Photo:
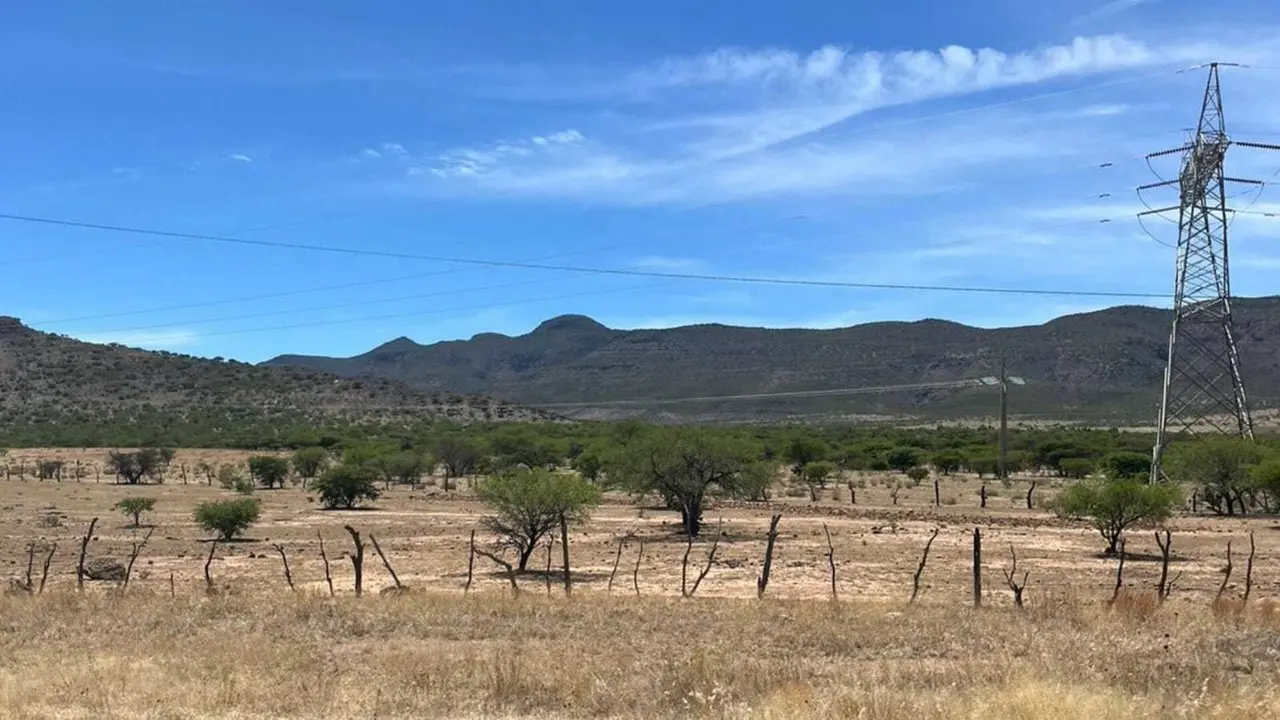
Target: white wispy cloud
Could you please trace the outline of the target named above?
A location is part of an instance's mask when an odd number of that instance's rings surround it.
[[[561,150],[581,145],[586,139],[577,129],[568,129],[544,135],[539,135],[512,141],[500,141],[481,146],[456,148],[440,154],[429,160],[427,171],[434,176],[443,178],[452,177],[473,178],[503,172],[509,168],[513,160],[539,155],[542,161],[563,157]]]
[[[1139,6],[1155,3],[1159,0],[1110,0],[1077,17],[1072,21],[1072,25],[1076,26],[1112,17],[1133,9]]]
[[[253,158],[247,155],[239,153],[229,155],[229,159],[239,162],[247,163],[251,163],[255,160]]]
[[[1058,114],[1057,123],[1036,122],[1035,112],[1014,113],[1007,100],[988,104],[979,116],[971,104],[926,112],[922,117],[955,116],[921,131],[915,124],[922,116],[889,119],[868,129],[849,126],[849,122],[866,114],[1004,89],[1125,71],[1161,68],[1213,57],[1223,49],[1197,40],[1154,44],[1117,35],[1078,38],[1062,45],[1015,53],[950,46],[937,51],[857,52],[829,45],[805,54],[781,49],[722,49],[696,56],[671,58],[582,84],[584,97],[606,106],[618,99],[646,108],[645,120],[604,127],[589,134],[576,129],[454,148],[430,157],[414,159],[399,189],[419,193],[473,193],[512,197],[557,198],[618,204],[711,203],[774,196],[855,191],[874,195],[928,193],[948,188],[977,168],[1061,157],[1085,142],[1100,140],[1072,123],[1106,122],[1135,110],[1129,102],[1096,102]]]

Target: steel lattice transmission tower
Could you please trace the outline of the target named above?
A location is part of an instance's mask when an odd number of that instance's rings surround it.
[[[1253,428],[1233,332],[1228,246],[1228,212],[1225,188],[1229,182],[1262,186],[1260,181],[1228,177],[1223,173],[1227,150],[1232,144],[1272,149],[1269,145],[1231,141],[1226,132],[1219,78],[1219,63],[1208,65],[1209,73],[1196,132],[1184,146],[1147,155],[1148,159],[1179,153],[1184,154],[1177,179],[1141,186],[1138,191],[1176,185],[1179,190],[1179,205],[1147,211],[1140,215],[1179,211],[1173,314],[1150,479],[1154,483],[1162,478],[1161,460],[1171,433],[1205,431],[1253,438]]]

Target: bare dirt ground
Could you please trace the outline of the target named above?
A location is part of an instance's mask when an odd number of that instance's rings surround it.
[[[908,596],[922,549],[933,529],[939,529],[922,582],[924,596],[959,602],[969,597],[972,529],[982,528],[984,576],[990,603],[1008,603],[1011,596],[1001,575],[1015,549],[1020,569],[1032,571],[1026,598],[1061,595],[1106,599],[1113,588],[1116,560],[1099,556],[1104,545],[1094,529],[1084,524],[1063,522],[1044,510],[1024,507],[1030,479],[988,484],[988,508],[979,508],[980,480],[967,476],[940,479],[942,506],[935,507],[931,482],[902,489],[894,506],[885,475],[853,477],[858,503],[852,505],[847,487],[828,487],[817,504],[779,490],[770,504],[723,502],[706,511],[706,530],[690,554],[691,573],[700,568],[719,527],[722,533],[714,565],[697,593],[709,597],[754,597],[770,513],[782,512],[769,595],[784,598],[825,598],[831,593],[824,523],[830,532],[837,566],[837,592],[840,597],[898,601]],[[0,503],[0,571],[13,578],[24,575],[29,547],[58,543],[50,583],[74,584],[77,544],[92,517],[101,517],[88,555],[122,559],[150,525],[156,531],[137,564],[136,585],[167,591],[171,572],[177,591],[200,591],[209,536],[192,522],[192,512],[200,502],[235,497],[231,492],[207,484],[191,470],[197,462],[241,462],[249,453],[233,451],[181,450],[164,485],[120,486],[87,470],[79,480],[18,480],[12,471]],[[366,510],[326,511],[301,487],[258,491],[264,514],[243,540],[219,546],[210,570],[218,583],[240,589],[283,586],[283,571],[273,544],[285,547],[296,582],[305,588],[324,586],[318,534],[324,537],[339,592],[351,592],[351,569],[344,556],[352,546],[343,524],[376,536],[404,584],[423,589],[454,590],[465,582],[470,532],[484,548],[494,544],[480,522],[486,510],[470,498],[465,484],[458,490],[392,488]],[[575,588],[604,592],[622,539],[626,539],[613,592],[634,594],[633,573],[643,594],[678,595],[685,545],[675,512],[637,506],[624,496],[609,496],[587,524],[570,532]],[[1280,526],[1274,518],[1223,518],[1196,515],[1173,521],[1175,595],[1211,599],[1221,584],[1227,541],[1233,541],[1235,568],[1228,591],[1242,590],[1249,532],[1256,538],[1253,598],[1280,598]],[[1158,549],[1151,531],[1135,531],[1130,535],[1126,585],[1153,588],[1159,572]],[[14,450],[7,459],[10,466],[52,456],[86,468],[103,460],[104,450]],[[156,509],[137,530],[111,506],[133,494],[156,498]],[[500,587],[507,581],[494,564],[476,559],[476,588]],[[547,553],[540,547],[520,583],[543,590]],[[370,551],[366,587],[373,592],[391,581]],[[1043,504],[1062,483],[1038,477],[1034,502]],[[637,574],[634,566],[642,540],[645,546]],[[189,476],[184,486],[180,468],[185,465]],[[553,557],[558,579],[560,550]]]
[[[1094,530],[1024,506],[1031,478],[990,486],[996,494],[980,509],[976,478],[944,478],[939,508],[930,483],[902,489],[894,506],[884,476],[855,477],[856,506],[845,487],[826,490],[818,503],[782,490],[772,504],[723,503],[708,510],[706,534],[692,547],[690,575],[698,572],[722,518],[722,535],[714,564],[693,600],[678,598],[684,544],[675,515],[612,497],[571,535],[574,593],[546,589],[545,552],[540,549],[516,599],[493,563],[477,558],[475,587],[464,595],[468,539],[485,511],[462,490],[393,488],[369,510],[325,512],[299,487],[259,492],[264,513],[245,541],[219,545],[211,568],[217,592],[206,594],[203,573],[209,538],[190,519],[197,503],[234,494],[195,481],[195,462],[242,462],[247,452],[181,451],[165,485],[115,486],[91,470],[106,452],[17,450],[6,459],[11,466],[51,457],[81,463],[82,477],[40,481],[11,472],[0,505],[0,574],[23,579],[30,547],[58,543],[49,586],[42,595],[0,594],[0,718],[561,718],[971,718],[1280,718],[1280,531],[1274,519],[1185,517],[1173,522],[1176,590],[1164,606],[1153,598],[1159,565],[1150,531],[1132,534],[1126,588],[1110,606],[1115,567]],[[83,595],[74,591],[79,540],[92,517],[100,518],[88,556],[123,559],[140,535],[155,528],[126,594],[94,581]],[[392,583],[370,549],[366,554],[366,598],[354,598],[346,523],[377,539],[411,592],[397,597],[374,594]],[[754,599],[768,519],[775,510],[784,514],[766,600]],[[1024,610],[1014,609],[1003,578],[1011,544],[1030,577]],[[136,531],[111,505],[131,494],[157,498],[156,512]],[[983,608],[970,607],[972,528],[984,532]],[[912,577],[927,537],[938,528],[919,603],[908,604]],[[1256,541],[1253,595],[1244,610],[1239,601],[1249,531]],[[1222,602],[1215,602],[1227,540],[1234,540],[1235,572]],[[325,537],[338,597],[327,597],[317,535]],[[825,522],[838,566],[838,603],[830,602]],[[275,543],[285,546],[299,592],[287,592]],[[611,597],[606,589],[619,540],[629,537]],[[1036,478],[1038,504],[1057,491],[1054,481]],[[636,596],[632,575],[641,539],[644,543]]]

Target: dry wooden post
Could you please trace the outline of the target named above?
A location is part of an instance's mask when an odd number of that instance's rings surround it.
[[[169,573],[169,583],[171,598],[176,597],[176,590],[173,571],[171,570]]]
[[[687,597],[687,567],[692,548],[693,537],[692,533],[686,532],[687,543],[685,552],[682,558],[681,573],[681,597]]]
[[[88,546],[98,519],[96,517],[91,520],[88,530],[82,539],[77,569],[77,590],[83,590],[84,580],[85,575],[84,568],[85,560]]]
[[[830,569],[832,602],[838,601],[837,590],[836,565],[834,559],[834,549],[828,527],[824,521],[823,528],[828,546],[827,557]]]
[[[1123,584],[1123,572],[1127,554],[1125,548],[1126,542],[1122,539],[1118,541],[1119,559],[1116,576],[1116,580],[1112,596],[1110,600],[1110,604],[1114,604],[1118,598]]]
[[[1171,531],[1166,529],[1162,535],[1160,531],[1155,531],[1155,539],[1161,553],[1161,571],[1157,588],[1157,598],[1162,603],[1167,599],[1172,589],[1172,583],[1168,582],[1168,573],[1171,554]]]
[[[563,570],[564,575],[563,578],[565,594],[571,596],[572,590],[569,542],[567,528],[567,519],[562,512],[559,519],[560,527]]]
[[[1037,481],[1033,480],[1027,492],[1026,497],[1026,506],[1028,510],[1033,509],[1033,494],[1037,486]]]
[[[331,598],[335,593],[330,570],[330,566],[325,549],[322,535],[318,529],[317,534],[319,541],[319,547],[324,569],[324,575]]]
[[[1218,590],[1215,600],[1220,600],[1225,592],[1227,587],[1233,570],[1232,555],[1232,542],[1229,540],[1227,544],[1226,558],[1227,562],[1224,572],[1224,576],[1221,584]]]
[[[25,474],[25,459],[20,460],[19,470],[20,480],[24,482],[26,481]]]
[[[124,578],[120,586],[121,590],[127,589],[127,586],[131,577],[132,569],[138,556],[149,540],[155,529],[153,526],[143,539],[141,543],[132,543],[130,557],[126,567]]]
[[[925,546],[917,569],[913,577],[913,591],[909,602],[914,603],[918,596],[920,588],[920,580],[927,563],[927,559],[933,542],[939,533],[939,529],[935,528]]]
[[[210,569],[212,560],[215,553],[218,539],[214,538],[210,544],[210,550],[204,565],[204,576],[206,583],[206,592],[210,593],[214,591],[214,586]]]
[[[980,529],[975,527],[973,534],[973,602],[975,607],[981,606],[982,591],[981,570],[981,536]]]
[[[717,527],[716,535],[714,539],[707,558],[706,564],[702,571],[698,575],[689,591],[687,597],[693,597],[697,590],[700,584],[707,575],[711,569],[718,546],[718,542],[722,533],[721,529],[724,522],[721,520]]]
[[[638,597],[641,593],[638,583],[638,574],[643,556],[644,550],[644,543],[643,539],[640,539],[636,561],[633,571],[633,584],[635,592]]]
[[[856,490],[854,482],[851,480],[847,482],[847,488],[850,493],[850,501],[851,505],[856,505]]]
[[[987,504],[987,496],[988,498],[987,489],[985,483],[980,488],[980,508],[986,508]]]
[[[548,538],[547,546],[546,565],[546,571],[544,577],[547,596],[549,596],[551,592],[551,579],[552,555],[554,540],[553,538]]]
[[[478,548],[474,550],[475,554],[479,555],[486,558],[503,567],[506,571],[508,579],[514,595],[518,596],[520,591],[516,578],[514,567],[508,562],[492,553]]]
[[[343,525],[344,528],[351,536],[356,549],[356,554],[350,556],[354,571],[354,583],[355,595],[359,598],[362,594],[363,568],[364,552],[364,546],[359,534],[354,528],[349,525]]]
[[[185,463],[180,466],[182,482],[184,486],[188,484],[188,475],[187,466]]]
[[[41,577],[38,589],[37,594],[42,594],[44,588],[46,583],[50,566],[58,545],[55,542],[50,548],[48,553],[45,558],[43,563]]]
[[[1253,531],[1250,531],[1249,539],[1250,543],[1250,550],[1246,566],[1246,571],[1245,588],[1242,601],[1242,606],[1247,603],[1251,593],[1252,585],[1252,573],[1255,555],[1255,544]]]
[[[763,597],[769,581],[774,549],[777,536],[777,527],[781,518],[781,514],[773,514],[771,518],[769,527],[762,571],[757,580],[757,595],[758,599]]]
[[[1198,514],[1198,498],[1199,500],[1198,489],[1193,491],[1191,498],[1191,508],[1192,514]]]
[[[933,481],[933,485],[935,504],[936,508],[941,506],[940,489],[940,484],[939,479],[935,477]]]
[[[1023,593],[1029,579],[1029,571],[1025,571],[1020,584],[1017,579],[1017,560],[1016,553],[1012,544],[1010,544],[1010,551],[1012,560],[1010,569],[1004,572],[1007,584],[1013,593],[1014,605],[1019,608],[1023,607]]]
[[[464,593],[468,593],[472,583],[473,577],[475,550],[475,530],[472,529],[470,535],[469,550],[467,568],[467,578],[464,587]]]
[[[34,588],[32,575],[34,567],[35,544],[33,540],[29,545],[29,553],[28,562],[26,570],[24,587],[29,594]]]
[[[627,538],[625,537],[619,539],[619,542],[607,587],[607,593],[611,593],[615,578],[620,562],[621,555]]]
[[[274,549],[278,552],[282,560],[284,572],[287,584],[290,590],[294,592],[295,588],[292,579],[291,572],[289,567],[285,550],[282,544],[273,544]]]
[[[374,547],[375,551],[381,560],[387,570],[393,579],[394,585],[397,589],[403,589],[404,587],[385,555],[381,550],[374,535],[371,532],[369,538]]]

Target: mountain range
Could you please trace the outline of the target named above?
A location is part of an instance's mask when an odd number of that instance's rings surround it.
[[[769,329],[707,324],[666,329],[618,330],[581,315],[558,316],[517,337],[487,332],[465,340],[420,344],[404,336],[351,358],[283,355],[265,362],[267,366],[300,368],[342,376],[394,379],[422,391],[485,395],[524,405],[551,408],[570,417],[611,418],[634,415],[677,421],[744,421],[797,417],[926,419],[992,415],[997,395],[986,387],[922,388],[849,395],[673,402],[682,398],[943,383],[998,374],[1002,354],[1009,373],[1027,381],[1010,393],[1011,414],[1025,418],[1128,422],[1153,420],[1167,351],[1171,311],[1139,306],[1121,306],[1095,312],[1064,316],[1040,325],[986,330],[941,320],[872,323],[837,329]],[[1274,405],[1280,398],[1280,297],[1234,300],[1236,334],[1244,379],[1254,407]]]
[[[227,433],[248,422],[290,422],[447,419],[462,422],[510,419],[544,419],[549,415],[498,401],[442,391],[417,390],[391,378],[349,378],[298,367],[263,367],[241,362],[209,359],[85,342],[28,328],[14,317],[0,317],[0,431],[60,426],[89,428],[115,423],[136,424],[143,417],[148,427],[161,428],[177,424],[194,424]]]

